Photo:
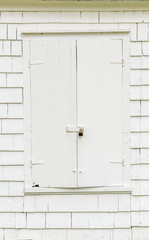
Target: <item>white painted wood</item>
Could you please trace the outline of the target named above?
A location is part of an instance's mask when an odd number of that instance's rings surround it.
[[[11,196],[24,196],[24,182],[9,182],[8,184],[8,188],[7,185],[5,184],[6,185],[2,184],[4,185],[1,184],[2,190],[5,186],[7,192],[7,188],[8,189],[8,195]],[[3,194],[6,195],[7,195],[7,194]]]
[[[130,219],[130,214],[129,212],[125,212],[121,213],[123,212],[119,212],[115,214],[114,215],[114,224],[115,228],[129,228],[131,226]]]
[[[80,22],[80,12],[64,12],[64,11],[60,13],[60,22],[63,23],[67,23],[70,22],[68,23]]]
[[[7,87],[23,87],[23,75],[21,74],[7,74]]]
[[[130,105],[131,109],[131,116],[139,116],[141,111],[140,108],[140,102],[138,101],[132,101]]]
[[[8,88],[0,88],[0,102],[3,103],[22,103],[22,89],[20,88],[12,88],[14,89]]]
[[[99,14],[101,13],[95,12],[81,12],[80,15],[81,15],[80,18],[81,23],[97,23],[99,20]]]
[[[119,196],[121,195],[115,194],[111,194],[110,197],[111,201],[109,203],[109,196],[105,194],[100,194],[99,197],[99,209],[97,209],[101,212],[112,212],[116,211],[114,212],[118,211],[119,205]]]
[[[1,126],[2,130],[2,133],[23,133],[24,131],[24,125],[23,120],[19,119],[21,120],[17,119],[16,120],[14,119],[3,119],[2,122],[2,128]]]
[[[6,75],[7,74],[4,73],[0,74],[0,87],[6,87]]]
[[[148,35],[148,24],[144,24],[146,23],[142,24],[141,23],[139,24],[138,25],[138,29],[137,34],[138,32],[138,39],[137,40],[141,41],[145,41],[149,40]]]
[[[114,64],[109,62],[118,62],[122,61],[122,40],[106,39],[97,37],[91,38],[87,38],[78,40],[77,54],[78,58],[78,72],[77,76],[78,92],[78,125],[84,126],[84,136],[78,138],[78,153],[79,187],[92,186],[119,186],[123,184],[122,175],[122,164],[121,164],[123,156],[122,149],[122,103],[123,99],[122,94],[122,64]],[[110,161],[120,162],[118,164],[110,163]]]
[[[30,45],[31,51],[31,62],[43,62],[43,64],[30,66],[31,72],[31,77],[30,81],[31,87],[31,114],[32,136],[32,151],[31,160],[34,162],[46,161],[46,165],[37,165],[32,167],[33,180],[34,184],[38,184],[42,187],[76,187],[76,134],[67,133],[66,130],[67,125],[76,125],[76,111],[75,107],[76,101],[76,75],[75,73],[76,69],[75,56],[76,48],[74,40],[60,39],[44,41],[31,41]]]
[[[46,228],[71,228],[71,213],[47,213],[46,216]]]
[[[11,49],[11,54],[14,55],[21,55],[22,53],[22,42],[20,41],[12,41],[11,44],[12,44]]]
[[[0,27],[0,33],[1,31],[0,38],[3,39],[7,39],[7,25],[5,24],[1,24]]]
[[[90,24],[89,26],[86,24],[81,24],[81,30],[79,26],[79,29],[77,24],[72,25],[60,24],[62,25],[56,24],[58,25],[54,24],[55,25],[50,24],[51,28],[50,31],[47,27],[47,25],[46,24],[46,29],[42,30],[41,29],[39,25],[38,27],[40,28],[36,30],[29,30],[27,31],[23,29],[22,30],[21,35],[22,33],[22,37],[29,37],[29,35],[32,39],[34,37],[31,35],[36,35],[41,37],[41,34],[54,34],[67,33],[129,33],[130,31],[130,29],[122,29],[112,28],[113,26],[113,24],[111,28],[110,27],[108,24],[105,29],[101,28],[100,28],[98,24]],[[46,37],[47,39],[47,36],[45,35]]]
[[[7,33],[8,39],[15,40],[17,39],[17,25],[13,24],[9,24],[8,26]]]
[[[45,213],[27,213],[27,228],[33,228],[31,229],[38,228],[36,229],[41,228],[45,228]]]
[[[9,151],[11,152],[0,152],[0,165],[23,165],[24,163],[24,153],[22,152],[13,152]]]
[[[0,213],[0,227],[3,228],[15,228],[15,213]]]
[[[149,84],[149,71],[147,70],[143,71],[142,72],[142,84]]]
[[[117,214],[109,213],[72,213],[72,227],[75,228],[113,228],[114,224],[114,215],[116,215]],[[127,214],[123,213],[125,214],[128,219]],[[124,218],[125,216],[124,215],[123,220],[124,220]]]
[[[24,114],[23,112],[24,108],[23,110],[23,105],[21,104],[8,104],[7,107],[7,112],[8,116],[6,117],[11,118],[23,118]]]
[[[31,87],[31,92],[28,99],[29,103],[25,103],[25,109],[31,108],[31,116],[28,112],[29,119],[24,123],[33,127],[30,131],[30,140],[27,144],[30,150],[26,159],[28,167],[26,176],[31,169],[32,175],[29,185],[38,185],[42,187],[88,187],[111,186],[121,186],[124,184],[122,170],[125,160],[122,151],[122,116],[125,118],[124,123],[127,122],[125,116],[122,111],[122,100],[125,102],[122,95],[127,93],[122,93],[122,69],[125,65],[122,54],[123,45],[119,35],[115,36],[111,34],[110,35],[84,34],[80,35],[63,34],[51,35],[48,39],[38,40],[26,40],[24,46],[24,52],[31,50],[30,55],[25,58],[26,64],[26,68],[30,69],[30,78],[27,72],[27,78],[25,94]],[[77,129],[77,124],[84,128],[84,136],[81,137],[73,131],[67,131],[68,126],[72,126]],[[115,108],[115,111],[108,106],[112,103]],[[98,142],[102,142],[102,147],[100,152]],[[108,147],[111,146],[111,152],[104,150]],[[109,115],[113,123],[109,126]],[[99,81],[101,75],[103,75],[104,81]],[[41,79],[45,79],[45,83],[41,85]],[[90,58],[85,57],[88,50]],[[90,79],[94,83],[90,87]],[[114,83],[108,79],[115,79]],[[104,176],[107,171],[108,178]],[[120,89],[114,94],[115,89]],[[108,99],[106,95],[108,89]],[[100,111],[95,111],[100,107]],[[112,141],[114,137],[117,141]],[[62,150],[57,152],[57,148]],[[49,79],[55,79],[51,82]],[[89,129],[89,135],[86,134]],[[101,157],[104,154],[108,156]],[[69,79],[73,79],[72,83]],[[105,159],[100,161],[97,159]],[[44,93],[41,97],[41,92]],[[127,147],[123,149],[128,150]],[[43,158],[43,151],[45,154]],[[109,172],[111,174],[109,179]],[[59,86],[58,90],[56,86]],[[51,112],[54,112],[54,116]],[[62,121],[60,122],[60,116]],[[83,125],[80,125],[81,121]]]
[[[17,213],[16,216],[16,228],[26,228],[26,213]]]
[[[72,189],[67,188],[63,189],[59,188],[41,188],[25,187],[25,194],[28,195],[38,195],[36,194],[43,195],[47,194],[50,195],[70,195],[68,194],[72,195],[92,194],[110,194],[114,193],[116,194],[120,193],[121,194],[125,194],[123,193],[129,194],[132,192],[132,188],[130,187],[120,186],[122,187],[107,187],[85,188],[80,188]]]
[[[132,42],[131,45],[131,56],[141,56],[142,52],[140,51],[142,50],[141,47],[141,42]]]
[[[102,204],[98,203],[98,195],[95,194],[95,195],[58,195],[49,196],[49,211],[56,212],[84,212],[88,211],[90,212],[94,211],[98,211],[98,205],[101,206],[101,205]],[[39,197],[41,197],[40,194]],[[108,194],[107,197],[108,199]],[[83,205],[82,203],[83,201]]]
[[[141,70],[131,70],[130,75],[131,86],[132,85],[141,85],[142,79],[142,74]]]
[[[142,58],[140,57],[132,57],[131,60],[131,69],[140,69],[142,66]]]

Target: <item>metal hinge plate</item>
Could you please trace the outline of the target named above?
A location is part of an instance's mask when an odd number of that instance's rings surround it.
[[[44,63],[42,62],[37,62],[29,60],[29,67],[31,67],[33,65],[40,65]]]
[[[122,164],[123,167],[125,164],[125,159],[123,157],[122,160],[117,160],[119,159],[115,160],[117,159],[113,160],[115,159],[111,160],[110,159],[110,163],[121,164]]]
[[[66,131],[70,133],[75,133],[73,132],[78,133],[83,133],[84,129],[83,127],[75,126],[67,126],[66,129]]]
[[[30,166],[37,165],[42,165],[46,163],[45,161],[36,161],[30,160]]]

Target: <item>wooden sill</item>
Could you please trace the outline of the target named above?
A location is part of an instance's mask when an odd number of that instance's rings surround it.
[[[103,187],[85,188],[79,188],[75,189],[71,188],[49,188],[31,187],[26,187],[25,190],[25,195],[41,195],[45,194],[54,195],[61,195],[65,194],[66,195],[83,194],[98,194],[102,193],[107,194],[113,193],[111,194],[131,194],[131,187],[125,186],[121,186],[117,187],[118,186],[114,187]]]

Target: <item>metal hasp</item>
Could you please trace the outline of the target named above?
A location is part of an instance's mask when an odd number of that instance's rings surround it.
[[[75,133],[73,132],[78,133],[79,133],[79,136],[83,136],[84,128],[83,127],[75,126],[67,126],[66,129],[66,131],[70,133]]]

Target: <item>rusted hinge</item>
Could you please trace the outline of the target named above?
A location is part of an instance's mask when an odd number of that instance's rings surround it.
[[[45,161],[36,161],[30,160],[30,166],[37,165],[42,165],[46,163]]]
[[[36,62],[29,60],[29,67],[31,67],[33,65],[40,65],[44,63],[42,62]]]
[[[123,156],[122,160],[118,161],[120,160],[112,160],[109,162],[117,164],[122,164],[122,166],[125,166],[125,160]]]
[[[124,59],[123,59],[119,61],[110,61],[111,64],[122,64],[124,67]]]

